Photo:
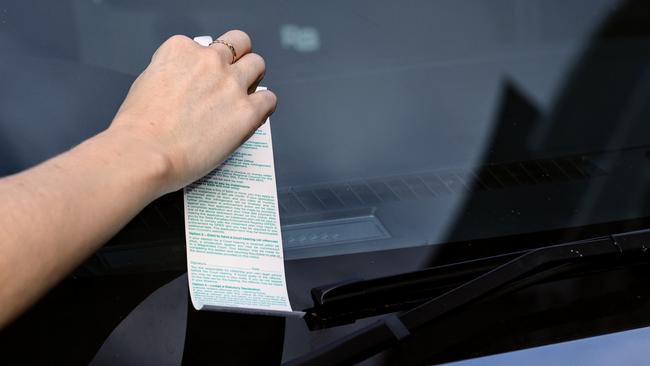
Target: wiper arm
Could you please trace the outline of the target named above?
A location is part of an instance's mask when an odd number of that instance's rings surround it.
[[[359,319],[410,309],[442,294],[517,257],[526,251],[477,259],[464,262],[422,269],[417,271],[366,280],[350,281],[317,287],[311,290],[314,306],[304,310],[305,314],[304,318],[310,330],[322,329],[352,323]]]
[[[521,280],[525,280],[531,276],[543,277],[543,271],[574,264],[590,262],[596,259],[608,259],[613,260],[625,257],[645,257],[650,245],[650,230],[644,230],[535,249],[524,253],[492,270],[462,284],[437,297],[401,314],[388,316],[377,322],[352,333],[336,341],[316,349],[305,355],[285,363],[285,365],[346,365],[361,361],[395,345],[401,340],[417,330],[422,326],[458,308],[481,299]]]

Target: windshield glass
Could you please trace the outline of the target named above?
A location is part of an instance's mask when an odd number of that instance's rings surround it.
[[[649,215],[650,143],[650,18],[642,1],[592,0],[556,1],[359,1],[355,2],[241,1],[226,3],[209,1],[79,0],[75,1],[9,1],[0,6],[0,175],[10,174],[59,153],[108,126],[131,83],[144,68],[158,45],[172,34],[217,35],[230,28],[242,28],[252,36],[255,51],[266,57],[267,72],[264,84],[279,96],[279,110],[271,117],[288,280],[298,307],[310,305],[308,289],[323,283],[409,271],[439,263],[515,250],[535,241],[481,241],[534,233],[563,233],[547,238],[557,241],[586,234],[557,230],[632,222],[639,227]],[[87,265],[92,273],[184,266],[182,220],[178,195],[169,195],[142,213]]]

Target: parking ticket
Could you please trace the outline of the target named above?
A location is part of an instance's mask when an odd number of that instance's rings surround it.
[[[301,313],[292,311],[287,289],[284,267],[284,260],[277,194],[270,123],[269,119],[237,150],[220,166],[201,179],[184,188],[185,231],[189,288],[193,306],[198,310],[220,310],[284,315]]]

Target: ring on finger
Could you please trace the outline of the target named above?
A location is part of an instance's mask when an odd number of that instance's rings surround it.
[[[233,45],[230,43],[226,41],[220,39],[216,39],[210,43],[210,46],[214,44],[222,44],[228,47],[230,50],[232,54],[232,60],[231,64],[235,62],[237,54],[236,55],[236,51]]]

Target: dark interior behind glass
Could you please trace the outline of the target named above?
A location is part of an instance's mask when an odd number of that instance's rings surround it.
[[[589,235],[610,227],[643,226],[649,210],[649,143],[650,51],[648,17],[640,1],[591,0],[587,1],[445,1],[267,2],[77,0],[61,2],[10,2],[0,7],[0,176],[17,172],[69,148],[107,126],[128,89],[158,45],[172,34],[213,35],[233,27],[245,29],[254,39],[254,49],[265,57],[268,71],[264,84],[276,92],[281,102],[272,120],[278,186],[288,277],[296,307],[309,306],[308,288],[324,283],[411,271],[422,267],[521,249],[538,244]],[[76,274],[95,275],[184,269],[185,264],[181,196],[179,191],[152,203]],[[506,244],[501,238],[535,234],[538,239]],[[316,265],[333,270],[309,270]]]

